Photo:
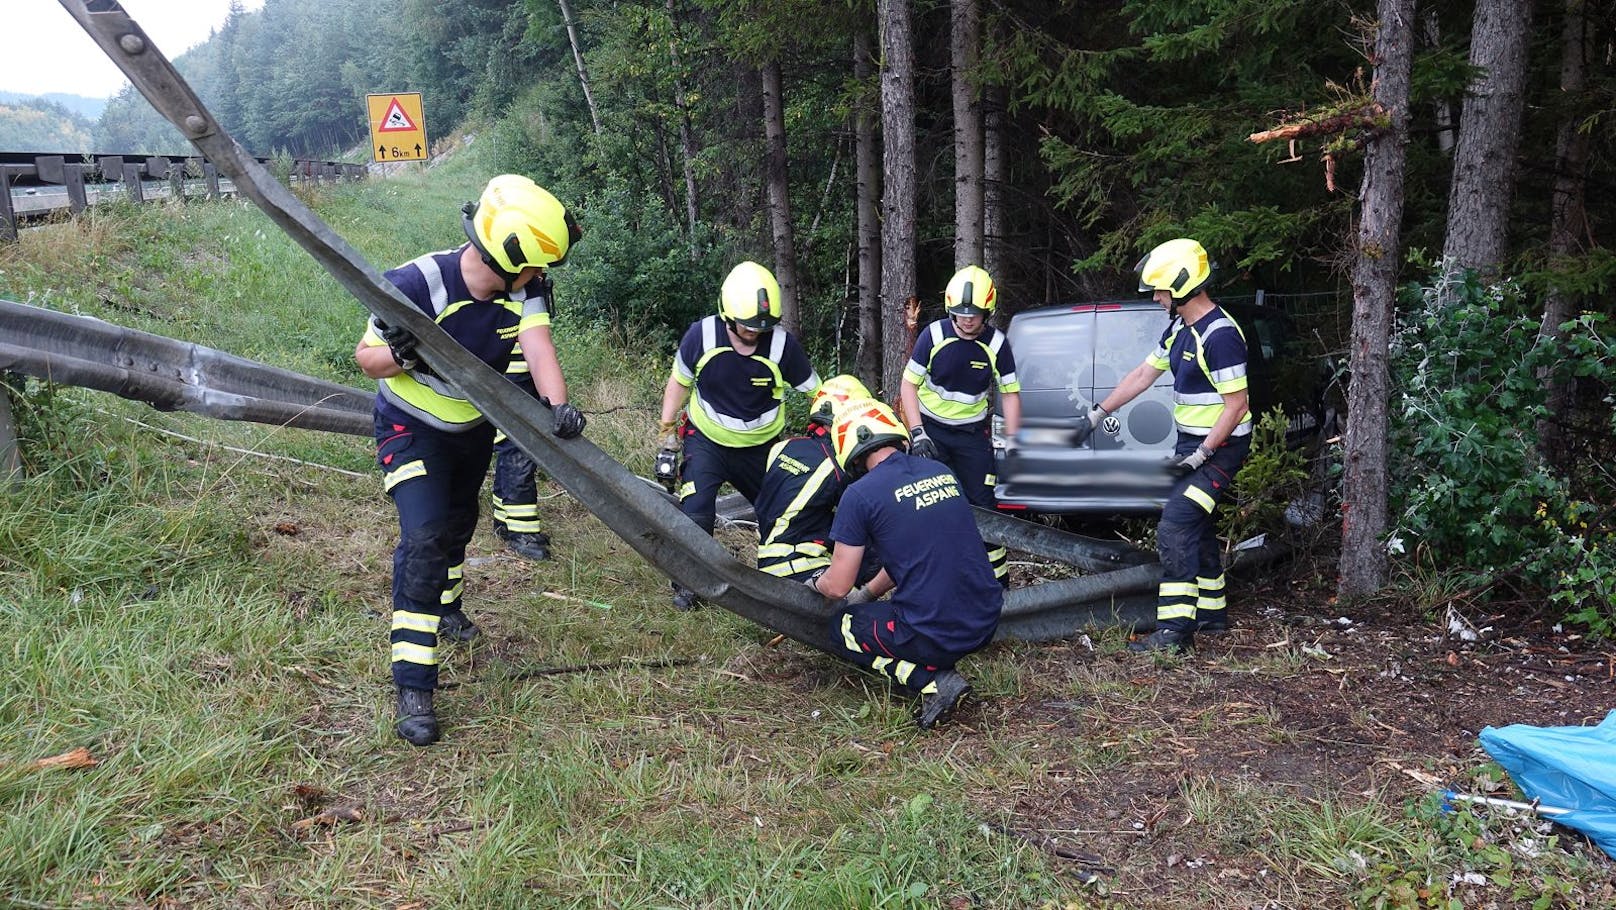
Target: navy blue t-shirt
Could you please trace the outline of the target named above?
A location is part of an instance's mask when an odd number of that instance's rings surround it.
[[[845,490],[829,536],[838,544],[872,547],[897,586],[892,598],[899,617],[895,644],[902,645],[910,634],[919,635],[946,652],[967,653],[984,645],[994,635],[1002,608],[1003,590],[993,573],[969,504],[956,477],[941,463],[896,452]]]

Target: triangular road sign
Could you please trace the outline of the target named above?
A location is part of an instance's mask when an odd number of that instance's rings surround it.
[[[401,106],[397,98],[390,99],[389,105],[377,128],[377,132],[407,132],[416,131],[420,128],[410,119]]]

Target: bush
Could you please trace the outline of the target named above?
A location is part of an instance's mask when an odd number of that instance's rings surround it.
[[[1565,325],[1568,337],[1561,346],[1540,337],[1538,325],[1513,283],[1483,286],[1473,274],[1448,273],[1428,286],[1410,286],[1393,345],[1392,457],[1391,496],[1399,524],[1393,540],[1409,539],[1429,551],[1436,561],[1483,585],[1514,578],[1544,591],[1567,611],[1566,617],[1604,636],[1616,635],[1616,531],[1594,501],[1611,501],[1610,476],[1595,470],[1557,474],[1538,457],[1536,426],[1547,414],[1545,376],[1589,378],[1608,391],[1616,385],[1616,362],[1604,317],[1589,313]]]

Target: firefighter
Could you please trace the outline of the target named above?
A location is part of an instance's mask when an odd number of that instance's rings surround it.
[[[994,491],[997,481],[991,436],[989,394],[997,388],[1004,418],[1003,431],[1008,444],[1013,445],[1020,426],[1020,390],[1013,353],[1005,335],[986,322],[996,308],[996,287],[986,270],[969,265],[952,276],[945,293],[946,318],[929,324],[919,335],[901,381],[900,399],[911,439],[910,454],[942,461],[958,477],[971,504],[991,510],[997,506]],[[1002,546],[989,547],[990,560],[999,583],[1008,587],[1006,552]]]
[[[829,532],[835,509],[846,483],[846,476],[837,464],[829,433],[837,410],[848,401],[870,398],[869,391],[857,378],[845,374],[828,378],[815,390],[810,407],[809,423],[804,435],[784,439],[772,447],[760,491],[754,503],[759,538],[757,568],[769,574],[806,582],[830,565]]]
[[[552,555],[550,538],[541,530],[538,509],[538,474],[536,464],[502,432],[496,432],[494,443],[494,470],[491,496],[494,532],[517,555],[533,561],[548,560]],[[531,373],[519,343],[513,351],[506,375],[519,388],[536,397],[540,394],[531,377]],[[542,292],[548,302],[547,309],[554,315],[553,283],[547,277],[541,279],[544,285]]]
[[[829,569],[813,583],[816,590],[830,599],[845,598],[852,590],[867,549],[876,551],[884,567],[864,589],[874,599],[892,591],[892,599],[846,605],[831,618],[831,650],[859,665],[869,668],[921,696],[918,724],[927,729],[946,718],[971,688],[953,668],[960,659],[988,644],[997,629],[1004,593],[993,572],[961,482],[943,464],[906,454],[910,434],[886,405],[868,399],[849,403],[839,412],[831,434],[838,462],[850,477],[829,534],[834,544]]]
[[[375,406],[377,460],[399,516],[400,539],[393,555],[391,665],[397,697],[396,734],[418,747],[437,741],[440,731],[432,697],[438,681],[439,639],[469,640],[479,631],[461,608],[465,549],[476,528],[481,484],[488,469],[495,430],[482,414],[419,355],[417,339],[407,331],[373,318],[354,353],[363,373],[380,381]],[[462,209],[467,243],[454,249],[424,255],[384,275],[419,309],[472,354],[496,369],[505,370],[518,340],[542,403],[552,411],[554,433],[563,439],[580,435],[587,420],[569,400],[551,336],[544,274],[560,263],[581,234],[570,213],[555,197],[526,177],[506,174],[491,179],[478,200]]]
[[[767,268],[748,260],[732,268],[721,287],[718,313],[693,322],[682,338],[665,388],[658,430],[660,445],[659,464],[672,464],[671,454],[683,451],[678,470],[677,494],[681,510],[709,535],[714,530],[718,489],[727,481],[751,504],[757,500],[772,443],[784,427],[783,397],[788,386],[809,394],[820,380],[798,340],[779,325],[781,310],[779,284]],[[674,582],[672,606],[681,611],[694,609],[699,602],[695,593]],[[688,398],[691,404],[682,422],[677,419]]]
[[[1215,633],[1227,630],[1224,571],[1216,531],[1216,509],[1228,496],[1233,479],[1250,451],[1251,425],[1247,387],[1247,348],[1242,329],[1205,291],[1213,270],[1204,247],[1194,239],[1178,238],[1155,247],[1136,265],[1140,293],[1150,293],[1170,319],[1155,349],[1086,414],[1080,415],[1072,444],[1083,445],[1098,423],[1151,386],[1164,371],[1172,371],[1177,444],[1165,467],[1176,478],[1158,523],[1158,545],[1162,571],[1157,604],[1157,630],[1128,646],[1132,651],[1191,650],[1196,632]]]

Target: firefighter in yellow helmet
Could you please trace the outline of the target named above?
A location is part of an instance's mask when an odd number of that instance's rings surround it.
[[[425,746],[440,738],[434,702],[440,639],[468,641],[479,631],[462,609],[462,582],[466,547],[476,529],[480,491],[489,463],[496,428],[425,360],[412,333],[372,318],[354,353],[362,372],[380,382],[375,405],[375,439],[385,489],[398,510],[401,535],[393,560],[391,644],[392,674],[398,698],[396,732],[413,745]],[[463,208],[466,243],[455,249],[423,255],[384,274],[410,302],[466,350],[497,370],[505,370],[519,341],[539,403],[549,409],[554,434],[565,439],[582,433],[586,418],[569,400],[551,335],[547,270],[563,261],[581,234],[566,206],[527,177],[506,174],[491,179],[477,201]]]
[[[878,553],[883,569],[863,588],[871,600],[843,601],[829,623],[832,652],[883,675],[921,697],[918,724],[927,729],[949,715],[971,687],[953,668],[959,660],[989,644],[998,626],[1004,593],[993,574],[971,508],[958,479],[942,463],[908,454],[909,434],[887,405],[868,399],[846,404],[838,413],[831,434],[838,462],[852,480],[843,494],[829,534],[834,545],[829,569],[813,583],[817,591],[830,599],[848,598],[868,551]],[[891,600],[877,599],[892,591]]]
[[[1176,238],[1154,248],[1136,265],[1140,293],[1149,293],[1170,317],[1156,348],[1089,412],[1080,416],[1072,444],[1083,445],[1101,421],[1151,386],[1163,372],[1172,371],[1177,445],[1166,466],[1175,479],[1158,524],[1158,548],[1163,571],[1158,593],[1156,631],[1129,646],[1131,651],[1191,650],[1196,632],[1215,633],[1227,630],[1225,579],[1216,531],[1216,507],[1228,497],[1232,482],[1250,450],[1251,430],[1247,384],[1247,347],[1241,328],[1206,292],[1213,270],[1205,248],[1192,238]]]
[[[955,472],[972,504],[989,509],[996,508],[995,488],[997,480],[991,437],[990,395],[997,390],[1004,417],[1004,437],[1012,446],[1020,427],[1021,411],[1014,355],[1005,335],[986,322],[998,306],[996,286],[986,271],[974,265],[959,270],[949,282],[945,294],[946,317],[921,330],[901,381],[900,398],[912,439],[910,453],[941,461]],[[989,555],[1001,584],[1008,586],[1005,548],[992,546]]]
[[[828,378],[813,392],[808,425],[803,435],[790,437],[772,446],[760,491],[754,502],[759,538],[757,564],[761,572],[806,582],[830,565],[829,531],[836,506],[848,480],[836,461],[830,433],[837,411],[848,401],[869,399],[869,390],[855,377],[845,374]],[[860,574],[861,583],[874,575],[875,566]]]
[[[728,483],[754,505],[764,476],[770,448],[785,425],[784,397],[787,387],[810,393],[820,380],[799,341],[781,326],[780,287],[769,269],[749,260],[732,268],[720,289],[718,312],[691,324],[680,342],[664,392],[658,430],[660,451],[657,458],[658,474],[675,488],[681,510],[710,535],[716,522],[716,498],[721,485]],[[674,582],[673,605],[678,610],[691,610],[699,603],[695,593]],[[690,405],[683,420],[678,419],[688,397]],[[675,456],[683,452],[675,471]]]

